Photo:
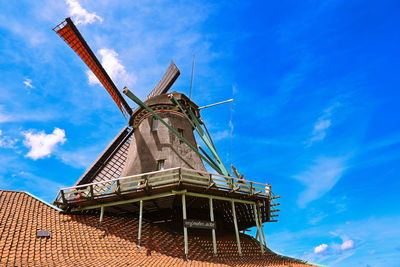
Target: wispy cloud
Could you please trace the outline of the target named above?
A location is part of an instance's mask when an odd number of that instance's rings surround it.
[[[35,122],[40,122],[47,121],[47,122],[60,116],[60,114],[55,113],[57,112],[53,112],[39,111],[35,110],[31,112],[22,112],[10,114],[1,111],[1,106],[0,109],[0,123],[13,122],[25,122],[27,121],[32,122],[37,121]]]
[[[69,7],[68,11],[69,15],[73,18],[76,24],[91,24],[95,22],[96,20],[100,22],[101,23],[103,22],[103,18],[102,18],[95,13],[91,13],[84,9],[78,1],[79,0],[66,0],[66,3]]]
[[[321,197],[331,189],[337,182],[341,177],[343,173],[347,168],[347,157],[339,157],[333,158],[321,157],[316,159],[314,163],[301,173],[293,176],[296,179],[303,183],[307,187],[300,195],[298,199],[298,204],[301,208],[305,208],[308,203]]]
[[[47,134],[43,131],[36,133],[31,130],[27,132],[23,133],[25,137],[25,139],[23,142],[26,147],[30,148],[30,151],[25,156],[35,160],[46,157],[49,157],[56,148],[57,144],[63,144],[66,140],[65,135],[65,131],[59,128],[55,128],[52,134]]]
[[[3,135],[3,133],[1,129],[0,128],[0,148],[14,148],[15,145],[17,141],[19,140],[15,138],[11,138],[10,136],[8,136]]]
[[[307,146],[311,146],[314,142],[321,141],[326,137],[327,131],[330,127],[332,124],[332,114],[334,109],[340,105],[340,103],[335,103],[323,111],[323,113],[314,124],[311,138],[306,142]]]
[[[89,167],[94,161],[101,152],[104,147],[98,145],[98,144],[88,147],[84,147],[75,149],[72,151],[60,151],[59,155],[58,156],[64,163],[69,165],[75,168],[79,168],[80,169]]]
[[[22,82],[26,85],[25,86],[30,88],[34,88],[34,86],[32,84],[32,80],[28,78],[24,78],[26,79]]]
[[[324,119],[320,118],[316,124],[314,126],[313,135],[310,141],[311,143],[316,141],[320,141],[324,139],[326,135],[326,131],[331,125],[331,120],[329,119]]]
[[[229,130],[222,130],[224,131],[219,131],[212,134],[212,137],[214,141],[217,141],[222,140],[228,138],[230,134]]]
[[[104,68],[113,80],[119,81],[125,85],[131,86],[136,83],[137,77],[133,74],[128,73],[125,67],[118,58],[118,53],[111,49],[101,49],[97,52],[101,55],[101,63]],[[100,84],[100,82],[90,69],[86,71],[89,80],[89,84],[93,85],[94,84]]]
[[[39,177],[27,171],[21,170],[9,176],[6,182],[2,181],[0,173],[0,185],[2,189],[5,188],[5,189],[22,191],[26,191],[35,195],[49,202],[53,200],[60,188],[65,187],[65,185],[46,178]]]
[[[343,222],[336,224],[328,223],[322,224],[297,231],[281,231],[270,233],[269,237],[272,251],[281,251],[288,255],[313,262],[324,263],[329,266],[334,266],[340,262],[354,255],[353,260],[347,261],[348,265],[339,265],[342,266],[350,266],[352,262],[359,264],[358,260],[364,256],[361,255],[370,255],[371,250],[374,250],[371,257],[366,257],[370,264],[379,266],[383,258],[390,258],[392,263],[397,262],[400,258],[400,254],[393,255],[393,248],[397,241],[400,231],[397,225],[399,220],[399,216],[387,217],[373,217],[349,223]],[[319,240],[319,245],[326,244],[327,246],[326,250],[321,253],[315,253],[316,244],[313,244],[314,240]],[[352,235],[347,237],[346,233]],[[387,266],[396,266],[395,264],[389,265]],[[377,246],[381,249],[376,250]],[[286,245],[291,242],[291,245]]]
[[[2,123],[7,122],[11,120],[11,116],[6,114],[1,110],[3,110],[3,106],[0,105],[0,123]]]
[[[0,16],[0,27],[3,27],[7,29],[13,33],[14,35],[19,37],[21,41],[27,42],[27,43],[36,48],[41,45],[47,41],[47,37],[45,33],[41,32],[40,29],[35,28],[28,24],[21,23],[21,22],[15,19],[15,17],[10,18],[9,16],[6,20],[6,16]]]

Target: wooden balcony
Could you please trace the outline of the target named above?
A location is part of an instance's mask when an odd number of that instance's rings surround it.
[[[183,168],[173,168],[147,173],[61,189],[53,203],[66,212],[79,212],[87,210],[100,210],[100,224],[103,219],[104,213],[132,216],[138,216],[155,224],[160,224],[177,231],[184,229],[186,232],[190,225],[206,226],[220,236],[229,233],[235,232],[238,238],[238,231],[243,230],[256,226],[259,234],[260,243],[266,239],[261,237],[263,222],[275,222],[279,209],[274,208],[280,203],[274,203],[278,197],[271,190],[270,185],[232,177]],[[198,234],[204,233],[204,227],[199,227],[190,230]],[[185,254],[187,251],[187,239],[185,245]],[[206,225],[214,226],[210,228]]]
[[[125,200],[144,197],[145,196],[153,196],[165,192],[173,194],[171,190],[177,191],[185,189],[194,193],[203,193],[214,196],[216,199],[221,198],[235,199],[242,203],[258,201],[272,201],[277,198],[271,190],[270,185],[221,175],[183,168],[174,168],[152,172],[105,181],[71,187],[61,189],[53,203],[63,210],[67,209],[74,211],[91,209],[102,204],[117,202],[120,200]]]

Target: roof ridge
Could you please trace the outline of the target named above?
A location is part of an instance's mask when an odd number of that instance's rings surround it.
[[[60,212],[64,211],[63,210],[55,206],[40,198],[26,191],[10,190],[0,189],[0,192],[5,192],[20,193],[24,193],[33,198],[54,209]]]
[[[18,191],[24,193],[33,198],[37,200],[54,209],[60,212],[64,211],[63,210],[53,205],[38,197],[26,191]]]
[[[11,192],[24,193],[24,191],[12,190],[0,189],[0,192]]]
[[[52,208],[60,212],[64,211],[59,208],[38,197],[26,191],[10,190],[0,189],[0,192],[6,192],[19,193],[23,193],[35,199]]]

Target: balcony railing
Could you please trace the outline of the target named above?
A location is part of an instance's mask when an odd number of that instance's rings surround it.
[[[246,180],[233,177],[210,173],[180,167],[130,176],[71,187],[61,189],[56,198],[53,204],[62,204],[66,205],[81,202],[87,200],[92,200],[104,198],[117,195],[124,195],[143,191],[151,189],[159,189],[165,187],[184,185],[188,185],[209,190],[214,190],[235,193],[245,196],[255,196],[270,199],[273,204],[273,199],[279,198],[271,192],[271,185]]]

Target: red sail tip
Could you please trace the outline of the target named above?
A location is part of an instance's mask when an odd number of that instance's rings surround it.
[[[112,81],[91,50],[70,19],[66,19],[66,20],[58,25],[53,29],[79,56],[92,71],[98,79],[106,89],[113,99],[121,111],[125,118],[131,111],[129,105],[125,101],[122,96],[118,91],[115,85]]]

